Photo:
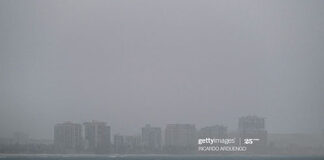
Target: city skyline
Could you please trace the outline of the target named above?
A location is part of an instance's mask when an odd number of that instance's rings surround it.
[[[248,148],[243,154],[267,154],[271,153],[280,154],[299,154],[302,149],[304,154],[321,154],[324,143],[315,139],[314,135],[282,134],[275,134],[269,133],[266,127],[266,122],[265,118],[254,115],[248,115],[238,118],[237,129],[235,132],[228,131],[228,127],[223,125],[217,124],[198,128],[193,124],[184,123],[166,124],[165,128],[147,124],[139,128],[140,133],[134,133],[130,135],[117,133],[113,134],[113,129],[106,122],[93,120],[81,123],[65,122],[58,123],[53,127],[54,136],[52,142],[39,141],[31,140],[25,133],[17,132],[11,140],[0,138],[0,151],[3,153],[50,153],[55,154],[59,153],[64,154],[159,154],[176,154],[180,153],[199,154],[216,154],[220,153],[231,154],[231,152],[221,151],[222,152],[203,151],[199,149],[203,145],[200,140],[217,139],[219,142],[227,140],[232,141],[229,145],[244,146]],[[324,132],[317,139],[324,136]],[[247,140],[255,140],[253,142]],[[15,145],[15,149],[11,148]]]
[[[262,152],[266,151],[268,144],[267,140],[268,135],[265,126],[265,119],[254,115],[255,116],[245,116],[239,118],[237,133],[227,133],[227,127],[222,125],[206,126],[202,128],[196,128],[195,124],[167,124],[164,130],[158,127],[147,124],[141,128],[140,136],[135,134],[131,135],[111,134],[111,128],[106,122],[96,121],[84,122],[83,125],[76,123],[69,122],[59,123],[54,126],[54,141],[53,145],[55,153],[115,153],[119,154],[136,153],[146,154],[147,153],[197,153],[197,142],[200,139],[210,138],[215,139],[226,139],[230,138],[239,139],[235,144],[237,145],[246,144],[245,140],[253,138],[258,140],[249,152]]]
[[[214,122],[216,123],[210,123],[207,125],[203,126],[201,125],[199,126],[193,123],[176,123],[178,122],[161,125],[157,125],[150,123],[145,123],[139,126],[137,129],[133,130],[135,132],[123,132],[116,130],[112,130],[111,134],[113,138],[113,135],[134,136],[142,134],[141,133],[142,128],[146,126],[146,125],[153,126],[157,127],[163,130],[165,130],[168,125],[179,124],[189,124],[196,125],[194,126],[198,128],[196,129],[207,129],[209,130],[214,127],[218,128],[220,127],[224,127],[226,133],[238,133],[240,130],[240,126],[239,122],[240,118],[246,117],[246,116],[242,116],[238,118],[237,117],[237,122],[236,127],[232,128],[233,127],[229,127],[223,123],[218,122],[220,123]],[[45,137],[37,137],[33,136],[27,132],[20,130],[18,130],[13,132],[8,136],[4,136],[0,137],[1,138],[10,138],[15,136],[15,134],[21,134],[24,136],[26,136],[31,139],[41,139],[46,140],[44,139],[50,140],[54,140],[53,136],[55,136],[52,131],[48,132],[51,133]],[[104,121],[95,119],[97,120],[92,120],[80,121],[80,122],[68,120],[62,121],[59,122],[54,124],[54,126],[61,124],[68,123],[84,125],[86,123],[96,122],[103,123],[107,124],[108,127],[113,128],[109,124],[109,122]],[[312,133],[306,132],[307,133],[299,132],[287,132],[289,133],[281,132],[272,132],[271,130],[267,129],[269,133],[278,134],[302,134],[319,135],[324,133],[324,130],[323,130],[319,132]],[[248,118],[249,117],[253,117],[257,116],[258,117],[257,115],[247,115]],[[264,120],[268,118],[263,117]],[[82,135],[84,136],[84,132]],[[84,127],[81,128],[84,129]],[[164,135],[163,132],[162,135]]]

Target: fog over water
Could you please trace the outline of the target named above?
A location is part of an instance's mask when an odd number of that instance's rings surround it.
[[[53,126],[57,123],[68,121],[81,123],[92,120],[104,121],[111,126],[113,133],[132,134],[140,133],[140,128],[149,123],[155,126],[165,127],[167,123],[193,123],[198,128],[209,125],[222,124],[228,126],[230,130],[237,130],[239,116],[256,115],[266,118],[266,129],[272,133],[320,133],[324,128],[324,70],[324,1],[244,1],[180,0],[152,1],[136,0],[106,1],[102,0],[86,1],[12,1],[2,0],[0,4],[0,137],[7,137],[16,131],[26,132],[33,138],[53,138]]]

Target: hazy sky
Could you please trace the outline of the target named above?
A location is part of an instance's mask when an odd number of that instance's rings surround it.
[[[148,1],[133,0],[125,1],[78,1],[15,1],[1,0],[0,5],[0,137],[10,136],[15,131],[27,132],[33,138],[52,138],[54,123],[69,121],[81,123],[90,120],[106,121],[111,126],[114,133],[135,134],[140,132],[140,128],[147,123],[163,127],[169,123],[194,123],[198,128],[209,125],[220,124],[228,126],[230,130],[236,130],[238,125],[238,117],[248,115],[258,115],[266,118],[266,127],[269,132],[281,133],[300,132],[320,132],[324,127],[324,1],[207,1],[202,0],[190,1],[186,0]]]

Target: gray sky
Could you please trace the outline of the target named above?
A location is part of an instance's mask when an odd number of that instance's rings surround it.
[[[227,125],[231,131],[237,129],[238,117],[248,115],[257,115],[266,117],[266,126],[269,132],[283,133],[298,132],[318,132],[323,128],[324,96],[324,1],[197,1],[184,0],[180,1],[137,1],[15,1],[1,0],[0,5],[0,137],[10,136],[14,131],[22,131],[27,133],[33,138],[53,138],[53,124],[66,121],[82,122],[94,119],[104,121],[111,125],[114,133],[131,134],[139,133],[139,128],[148,123],[163,127],[168,123],[195,123],[198,128],[208,125],[220,124]]]

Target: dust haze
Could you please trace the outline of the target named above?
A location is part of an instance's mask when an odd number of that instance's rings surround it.
[[[24,132],[35,138],[53,138],[53,125],[67,121],[81,123],[92,120],[103,121],[110,125],[113,133],[132,134],[140,133],[140,128],[146,124],[150,124],[164,128],[168,123],[192,123],[199,127],[217,124],[228,126],[230,130],[236,130],[239,117],[247,115],[258,115],[266,118],[266,127],[270,133],[320,133],[324,128],[324,102],[323,98],[324,92],[324,1],[189,1],[185,0],[147,1],[142,0],[128,1],[60,1],[12,1],[2,0],[0,4],[0,137],[7,137],[18,131]]]

